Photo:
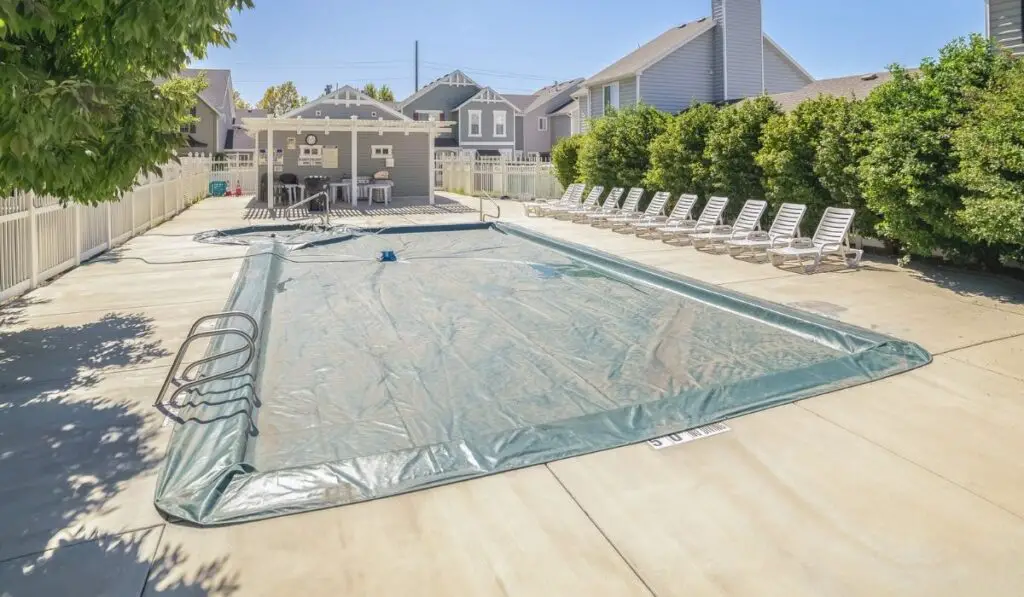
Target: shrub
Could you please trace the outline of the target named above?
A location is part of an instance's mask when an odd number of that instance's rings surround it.
[[[1018,61],[993,88],[982,96],[975,110],[966,120],[963,127],[955,132],[952,139],[959,168],[953,179],[968,191],[963,200],[963,208],[956,214],[957,222],[964,230],[969,241],[989,245],[999,253],[1019,259],[1024,255],[1024,62]]]
[[[867,151],[868,121],[866,117],[864,103],[843,98],[833,98],[827,105],[829,114],[824,120],[817,144],[814,170],[823,188],[829,192],[833,205],[855,208],[857,213],[853,228],[861,234],[878,238],[885,238],[877,231],[878,215],[866,206],[861,189],[859,166]]]
[[[619,186],[627,188],[642,185],[645,176],[650,167],[649,145],[664,130],[669,116],[652,107],[641,104],[618,111],[611,111],[603,117],[591,122],[591,129],[585,137],[579,155],[579,169],[585,181],[592,185],[602,185],[608,188]]]
[[[579,163],[579,153],[585,138],[582,134],[561,138],[552,149],[551,158],[556,176],[564,188],[580,180]]]
[[[696,194],[703,201],[712,191],[710,163],[705,153],[706,143],[719,112],[715,106],[708,104],[700,104],[685,111],[669,120],[665,131],[654,139],[650,146],[651,167],[645,178],[645,184],[653,190],[670,192],[675,199],[681,193]]]
[[[720,111],[707,142],[706,155],[716,192],[727,196],[731,199],[729,213],[735,214],[746,199],[763,199],[765,195],[762,169],[756,162],[755,157],[761,147],[761,136],[764,127],[770,119],[780,113],[773,99],[765,96],[730,106]]]
[[[942,49],[938,60],[928,59],[922,62],[919,76],[897,67],[892,67],[893,79],[875,89],[867,100],[871,127],[868,152],[861,164],[862,187],[867,205],[883,217],[877,228],[884,234],[899,241],[907,254],[930,255],[937,249],[952,258],[971,258],[991,263],[993,256],[984,245],[971,244],[964,226],[956,215],[963,207],[962,197],[966,191],[954,175],[959,169],[959,158],[953,150],[951,140],[954,131],[966,121],[981,92],[996,78],[1007,71],[1012,61],[1008,54],[997,50],[989,40],[975,34],[968,40],[956,40]]]

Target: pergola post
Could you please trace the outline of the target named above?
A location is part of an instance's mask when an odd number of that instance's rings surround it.
[[[266,154],[267,156],[267,191],[268,209],[272,212],[274,208],[274,187],[273,183],[274,165],[275,158],[274,154],[273,133],[272,125],[267,128],[268,137]]]
[[[429,162],[428,173],[428,196],[430,205],[435,205],[435,191],[434,189],[436,164],[435,155],[435,128],[431,126],[428,133],[428,158]]]
[[[356,121],[358,117],[354,115],[351,118],[352,122],[351,133],[351,167],[350,196],[354,205],[358,205],[358,182],[357,178],[358,174],[357,143],[358,126]]]

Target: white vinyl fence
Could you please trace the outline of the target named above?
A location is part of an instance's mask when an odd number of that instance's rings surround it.
[[[249,152],[240,152],[236,153],[229,153],[213,159],[211,165],[211,181],[223,181],[227,183],[228,191],[233,194],[238,188],[246,195],[255,195],[259,187],[258,172],[253,153]]]
[[[137,185],[118,200],[94,206],[71,204],[63,207],[56,198],[20,192],[11,197],[0,198],[0,303],[31,290],[43,282],[98,254],[110,249],[174,216],[196,201],[206,197],[210,180],[210,158],[182,158],[181,163],[163,166],[163,175],[140,176]]]
[[[522,200],[557,197],[563,193],[562,187],[554,173],[553,166],[549,163],[537,161],[513,161],[502,158],[467,158],[462,156],[438,157],[435,161],[435,185],[438,189],[468,195],[488,195],[495,198],[506,197]]]

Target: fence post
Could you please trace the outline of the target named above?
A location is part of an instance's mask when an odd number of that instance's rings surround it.
[[[72,203],[73,215],[73,222],[75,229],[75,262],[76,266],[81,264],[82,243],[81,216],[81,206],[77,203]]]
[[[22,193],[22,196],[28,198],[29,228],[30,258],[30,287],[33,289],[38,286],[39,268],[38,224],[36,210],[34,203],[35,196],[34,192]]]
[[[152,176],[148,174],[147,179],[148,195],[149,217],[147,228],[152,228],[155,217],[154,212],[154,184],[152,181]]]
[[[111,202],[107,201],[106,204],[106,224],[107,238],[106,249],[108,250],[112,249],[112,217],[111,210],[112,212]]]

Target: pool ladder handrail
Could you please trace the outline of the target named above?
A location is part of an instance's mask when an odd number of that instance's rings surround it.
[[[316,216],[320,225],[325,228],[330,228],[330,197],[326,191],[320,191],[289,207],[289,209],[294,209],[310,203],[315,199],[322,195],[325,202],[325,209],[323,213]],[[286,220],[290,222],[304,221],[309,218],[293,218],[286,215]],[[307,214],[312,215],[312,213],[307,209]]]
[[[498,220],[501,218],[501,207],[487,192],[482,192],[482,196],[479,196],[479,216],[481,222],[486,222],[488,217]],[[485,198],[493,204],[497,210],[497,215],[493,216],[484,212],[484,200]]]
[[[245,370],[256,357],[256,343],[259,337],[259,326],[257,320],[247,313],[239,311],[228,311],[204,316],[195,321],[179,349],[157,396],[154,406],[159,407],[167,405],[178,409],[176,401],[178,396],[204,384],[233,376]],[[197,340],[232,335],[242,338],[244,346],[205,357],[189,364],[182,372],[180,377],[175,377],[191,344]],[[189,375],[202,365],[247,352],[243,363],[229,370],[203,377]],[[221,328],[199,333],[198,328],[207,321],[242,317],[252,328],[251,332],[237,328]],[[173,384],[176,388],[170,396],[165,398],[166,393]]]

